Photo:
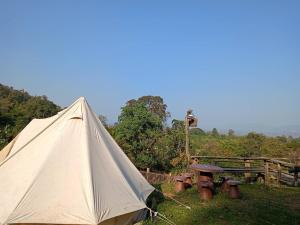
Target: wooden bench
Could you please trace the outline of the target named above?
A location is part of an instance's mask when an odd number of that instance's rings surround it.
[[[229,191],[228,193],[230,198],[235,199],[240,198],[240,191],[238,185],[241,183],[238,181],[233,180],[229,180],[227,181],[226,181],[229,186]]]
[[[212,182],[208,181],[202,181],[198,183],[199,188],[198,190],[200,195],[200,199],[206,201],[210,201],[212,199],[213,193],[212,186],[213,186]]]
[[[224,176],[226,177],[220,177],[221,179],[221,192],[229,192],[229,189],[230,187],[228,183],[229,180],[233,180],[233,178],[231,177]]]
[[[175,191],[178,192],[176,193],[181,192],[185,190],[184,179],[186,179],[182,176],[178,176],[176,177],[175,178],[175,182],[176,180],[175,187]]]
[[[185,188],[187,189],[192,187],[192,176],[194,176],[190,173],[185,173],[183,174],[182,175],[182,176],[184,180],[183,180]]]

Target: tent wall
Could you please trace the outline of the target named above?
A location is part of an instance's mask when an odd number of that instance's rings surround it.
[[[145,219],[147,211],[147,210],[143,209],[145,210],[141,210],[134,212],[130,213],[115,217],[102,222],[97,225],[131,225],[137,223],[142,220]],[[8,225],[59,225],[57,224],[48,224],[30,223],[13,223]],[[73,224],[59,224],[62,225],[75,225]],[[88,225],[86,224],[81,224],[84,225]]]
[[[5,149],[2,156],[5,160],[0,163],[0,178],[1,182],[0,191],[0,225],[9,224],[81,224],[122,225],[131,224],[139,219],[146,207],[145,200],[154,189],[140,173],[113,139],[101,123],[84,98],[80,98],[69,107],[55,116],[45,119],[34,120],[20,133],[18,138]]]
[[[19,135],[17,135],[12,141],[3,148],[0,152],[0,163],[5,160],[5,159],[10,153],[12,149],[13,148],[16,141]]]

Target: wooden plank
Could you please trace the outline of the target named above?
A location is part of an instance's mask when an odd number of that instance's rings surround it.
[[[244,164],[245,160],[239,160],[241,159],[235,160],[237,159],[233,160],[235,159],[216,159],[211,161],[219,163],[225,162],[232,163],[237,163]],[[257,161],[253,160],[247,160],[252,163],[250,164],[261,164],[261,161],[259,160]]]
[[[237,160],[268,160],[269,162],[276,163],[276,164],[279,163],[282,165],[289,167],[293,167],[296,165],[282,160],[288,160],[288,158],[278,158],[260,157],[233,157],[215,156],[201,156],[193,155],[195,156],[191,156],[191,158],[196,158],[201,159],[199,158],[206,159],[220,159]]]
[[[195,158],[210,159],[230,159],[245,160],[266,160],[270,158],[265,157],[231,157],[215,156],[191,156],[191,158]]]
[[[264,172],[264,168],[260,167],[262,168],[224,168],[222,167],[224,171],[225,172],[229,172],[244,173],[255,173],[262,172],[262,173]]]
[[[191,158],[195,158],[212,159],[238,159],[242,160],[246,159],[261,160],[265,160],[269,159],[276,160],[280,160],[284,162],[283,160],[289,160],[289,158],[276,157],[272,158],[268,157],[235,157],[213,156],[207,156],[199,155],[201,156],[193,155],[195,156],[191,156]],[[300,161],[300,158],[298,158],[299,159]]]
[[[275,164],[279,164],[286,167],[294,167],[295,165],[296,164],[286,162],[284,161],[273,159],[269,159],[266,161],[268,161]]]

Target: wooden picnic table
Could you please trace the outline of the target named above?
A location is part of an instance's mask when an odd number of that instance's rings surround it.
[[[193,170],[197,171],[198,178],[197,183],[198,190],[200,194],[201,199],[206,200],[210,200],[214,191],[214,186],[213,173],[223,172],[224,171],[223,168],[214,165],[206,164],[193,164],[189,167]]]
[[[213,173],[224,172],[223,168],[214,165],[206,164],[193,164],[189,167],[193,170],[197,171],[198,173],[198,183],[202,181],[208,181],[213,182]]]
[[[193,170],[198,171],[198,182],[201,181],[209,181],[213,182],[213,173],[224,172],[224,169],[220,167],[214,165],[206,164],[194,164],[189,167]]]
[[[212,173],[221,172],[225,171],[221,167],[209,164],[193,164],[189,167],[192,169],[200,172],[205,172]]]

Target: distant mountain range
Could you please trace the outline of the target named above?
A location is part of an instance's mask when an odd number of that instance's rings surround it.
[[[263,130],[263,133],[268,134],[266,135],[277,136],[283,135],[295,137],[300,137],[300,125],[287,125],[289,126],[284,126],[276,127],[268,129]]]
[[[251,126],[243,128],[230,128],[234,130],[236,134],[243,135],[248,134],[246,133],[253,132],[260,133],[264,134],[268,136],[285,136],[300,137],[300,125],[284,125],[280,126],[271,126],[273,127],[267,126],[255,126],[255,128]],[[229,129],[217,129],[222,133],[227,133]],[[209,127],[208,129],[204,129],[207,130],[211,130]]]

